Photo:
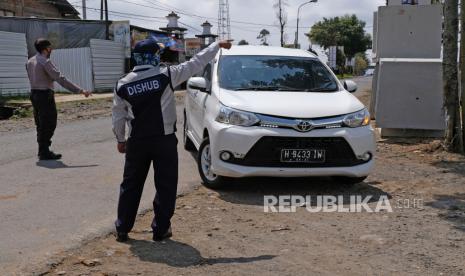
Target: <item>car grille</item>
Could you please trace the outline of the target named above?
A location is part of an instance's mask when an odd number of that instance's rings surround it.
[[[250,150],[243,159],[232,159],[227,162],[245,166],[260,167],[287,167],[298,168],[331,167],[348,167],[362,164],[367,162],[357,159],[352,149],[346,140],[341,137],[329,137],[325,138],[317,137],[307,137],[303,138],[297,137],[262,137]],[[281,162],[281,149],[324,149],[326,152],[326,161],[323,163],[285,163]]]

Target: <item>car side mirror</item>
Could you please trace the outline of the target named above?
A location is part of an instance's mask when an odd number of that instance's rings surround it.
[[[202,92],[208,92],[207,87],[207,82],[205,78],[203,77],[193,77],[188,80],[188,87],[189,89],[198,90]]]
[[[356,83],[354,81],[350,80],[345,80],[343,84],[344,88],[345,89],[349,92],[352,93],[356,92],[358,88]]]

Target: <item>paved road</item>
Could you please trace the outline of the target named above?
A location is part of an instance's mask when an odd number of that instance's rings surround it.
[[[61,162],[38,162],[36,156],[35,132],[31,131],[20,133],[2,134],[0,138],[1,149],[0,160],[0,216],[1,220],[0,233],[0,275],[7,275],[1,270],[43,261],[57,251],[77,245],[83,240],[113,228],[119,185],[122,179],[123,156],[117,153],[113,137],[110,117],[71,123],[58,128],[55,136],[53,148],[65,156]],[[180,141],[179,146],[181,172],[178,193],[185,193],[201,182],[200,181],[192,155],[183,150]],[[152,176],[146,183],[141,209],[151,208],[154,191]],[[178,105],[178,114],[183,109]],[[182,129],[180,119],[178,129]]]
[[[116,153],[110,118],[102,118],[71,123],[58,127],[52,147],[65,156],[61,162],[37,162],[36,155],[35,131],[0,135],[1,152],[0,161],[0,244],[0,275],[5,275],[4,270],[45,260],[57,251],[79,245],[82,240],[96,236],[113,228],[118,191],[122,177],[123,155]],[[187,192],[200,182],[193,156],[182,149],[181,141],[179,145],[180,163],[179,193]],[[151,203],[154,192],[153,181],[150,176],[146,184],[141,209],[151,208]],[[359,90],[355,95],[359,96],[371,86],[371,78],[358,78]],[[178,129],[182,129],[182,106],[178,106]]]

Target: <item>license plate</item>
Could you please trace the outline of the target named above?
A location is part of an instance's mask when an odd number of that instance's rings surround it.
[[[325,150],[319,149],[282,149],[281,152],[281,162],[290,163],[324,163],[325,161]]]

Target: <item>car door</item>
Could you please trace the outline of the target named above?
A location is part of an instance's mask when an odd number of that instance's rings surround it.
[[[185,106],[186,118],[185,118],[188,130],[194,135],[195,135],[192,131],[192,127],[194,115],[193,114],[193,110],[196,106],[194,103],[195,98],[198,95],[199,91],[195,89],[193,89],[187,85],[186,92]],[[195,139],[198,141],[196,136]]]
[[[205,103],[209,95],[208,93],[197,90],[191,89],[190,98],[191,96],[191,117],[192,115],[191,122],[191,129],[197,141],[202,141],[203,136],[204,122],[205,107]],[[206,79],[207,85],[207,89],[209,92],[211,88],[212,70],[212,65],[208,64],[201,75]]]

